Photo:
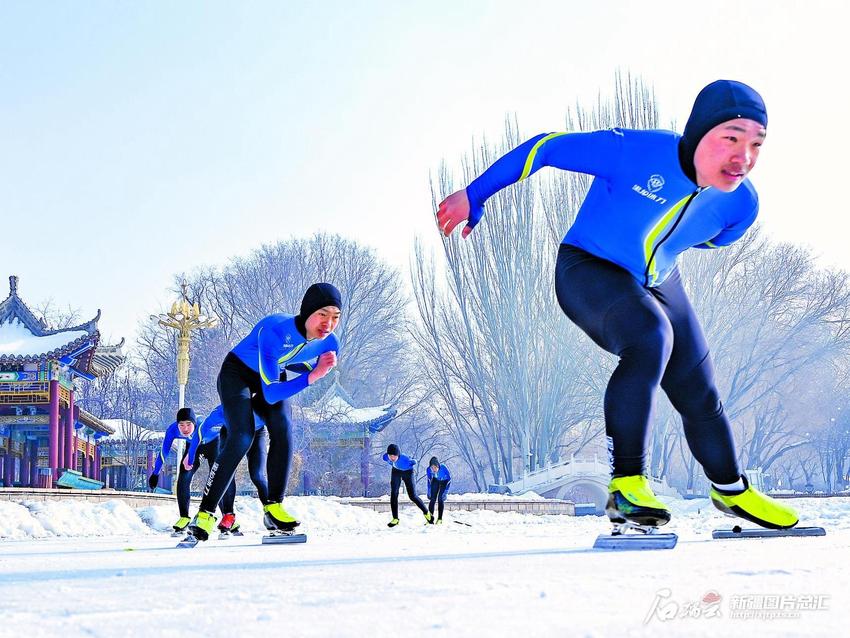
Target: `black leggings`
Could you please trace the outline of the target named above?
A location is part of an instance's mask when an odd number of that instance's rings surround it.
[[[392,515],[394,519],[398,519],[398,498],[400,485],[403,481],[409,498],[424,513],[428,511],[421,500],[416,494],[413,479],[413,469],[403,471],[392,467],[391,480],[391,503]]]
[[[265,504],[269,502],[269,493],[268,482],[266,474],[268,442],[268,435],[265,428],[262,428],[255,432],[255,436],[252,444],[247,454],[248,460],[248,467],[251,480],[257,490],[260,501]]]
[[[270,443],[266,462],[268,486],[268,493],[259,495],[264,504],[283,501],[291,458],[291,430],[289,412],[286,400],[269,405],[263,397],[260,376],[230,352],[225,359],[218,377],[218,390],[223,408],[228,433],[226,442],[211,470],[201,503],[201,510],[212,513],[234,475],[239,463],[251,449],[256,437],[254,411],[265,421]],[[255,461],[258,465],[261,461],[258,456]],[[257,446],[259,455],[262,446]],[[252,472],[252,481],[257,474]]]
[[[268,436],[265,426],[260,429],[256,430],[254,439],[247,453],[248,469],[251,480],[257,490],[259,500],[264,504],[268,503],[268,482],[266,473],[267,467]],[[226,436],[226,426],[222,426],[220,437]],[[236,477],[231,483],[235,496],[235,491]],[[223,503],[228,499],[228,493],[226,491],[221,503]]]
[[[556,294],[562,308],[569,318],[603,349],[619,357],[619,362],[608,383],[604,401],[605,422],[615,476],[643,474],[645,470],[645,444],[653,412],[655,393],[660,386],[682,417],[686,439],[694,456],[712,482],[721,484],[736,482],[740,476],[731,428],[717,390],[709,351],[703,332],[684,289],[676,268],[660,286],[645,289],[624,269],[578,248],[564,244],[559,249],[556,271]]]
[[[442,520],[443,516],[444,506],[450,481],[451,480],[442,480],[432,479],[430,487],[429,511],[433,516],[435,507],[435,502],[438,502],[438,520]]]
[[[211,470],[218,457],[221,444],[221,438],[225,435],[222,431],[220,437],[208,443],[202,444],[197,448],[194,465],[191,470],[186,470],[182,463],[188,453],[188,445],[184,446],[184,453],[179,465],[177,488],[176,492],[180,517],[188,517],[190,506],[190,491],[192,479],[196,471],[200,466],[201,455],[205,458],[208,466]],[[233,480],[226,490],[221,500],[220,506],[222,514],[233,513],[236,487]]]

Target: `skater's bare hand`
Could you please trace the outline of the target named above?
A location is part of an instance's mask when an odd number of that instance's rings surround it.
[[[319,357],[317,367],[309,373],[308,379],[310,384],[314,383],[327,375],[332,368],[336,366],[337,360],[336,353],[333,351],[322,353]]]
[[[462,237],[465,238],[473,231],[474,223],[470,224],[470,204],[465,188],[448,196],[439,206],[437,213],[437,221],[439,230],[446,236],[449,236],[457,226],[463,222],[467,223],[462,232]]]
[[[192,467],[193,467],[191,463],[189,461],[188,457],[183,458],[183,466],[185,470],[190,471],[191,471]]]

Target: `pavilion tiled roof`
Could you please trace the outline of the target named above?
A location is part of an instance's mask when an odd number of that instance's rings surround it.
[[[66,358],[78,371],[97,376],[113,370],[123,359],[121,348],[123,341],[116,346],[105,346],[98,348],[100,336],[97,325],[101,314],[99,309],[94,318],[84,323],[67,328],[53,329],[35,315],[18,295],[18,277],[10,276],[10,292],[6,299],[0,302],[0,364],[14,364],[35,363],[46,360]]]
[[[115,428],[88,412],[82,409],[80,409],[78,420],[83,424],[89,427],[96,432],[106,435],[111,435],[115,433]]]
[[[314,423],[344,423],[354,427],[356,431],[375,433],[381,431],[397,415],[397,410],[391,405],[357,408],[352,405],[353,401],[349,394],[340,386],[338,382],[334,381],[330,388],[324,393],[322,397],[311,406],[302,408],[302,415],[308,421]]]

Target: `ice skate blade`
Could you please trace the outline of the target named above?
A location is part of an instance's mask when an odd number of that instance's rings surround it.
[[[176,545],[177,548],[194,548],[200,541],[199,539],[191,534],[188,534],[183,540]]]
[[[712,539],[762,538],[785,537],[823,536],[827,535],[825,529],[821,527],[796,527],[787,529],[743,528],[736,526],[731,529],[716,529],[712,531]]]
[[[657,527],[647,526],[628,522],[615,525],[611,534],[598,536],[594,545],[594,549],[618,550],[636,550],[671,549],[675,547],[678,539],[677,535],[673,533],[659,533]]]
[[[306,533],[297,534],[290,532],[285,532],[282,531],[278,532],[273,532],[262,537],[262,544],[286,544],[305,543],[307,539]]]

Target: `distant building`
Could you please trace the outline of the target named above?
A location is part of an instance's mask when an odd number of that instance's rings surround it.
[[[148,489],[147,477],[151,474],[156,457],[162,446],[166,432],[151,430],[125,419],[104,419],[103,423],[115,432],[101,439],[102,468],[101,479],[105,483],[105,487],[123,490]],[[176,465],[176,444],[172,444],[172,448],[166,457],[166,461],[160,473],[160,488],[171,490],[173,476]]]
[[[75,404],[75,384],[111,373],[124,359],[120,345],[102,346],[97,324],[101,312],[88,322],[65,329],[49,329],[45,323],[36,317],[18,296],[16,276],[10,276],[10,294],[0,305],[0,477],[4,486],[52,487],[66,469],[78,470],[86,477],[99,480],[101,459],[99,440],[114,433],[113,429]]]

